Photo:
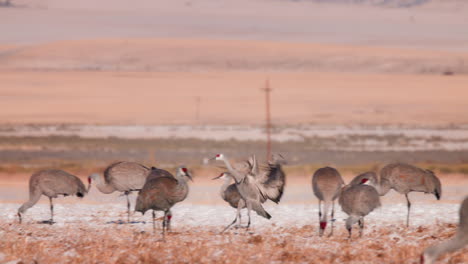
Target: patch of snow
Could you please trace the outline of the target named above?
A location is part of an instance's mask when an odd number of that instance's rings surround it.
[[[285,142],[290,141],[301,142],[307,139],[316,139],[324,143],[324,148],[334,150],[357,150],[376,151],[380,150],[395,151],[440,150],[468,150],[468,126],[437,128],[430,128],[387,126],[335,126],[303,125],[301,126],[277,127],[272,132],[272,141]],[[212,140],[221,141],[228,140],[251,141],[265,141],[265,129],[261,126],[230,126],[210,125],[200,126],[178,125],[139,125],[135,126],[115,125],[16,125],[0,127],[0,136],[35,136],[39,137],[50,136],[78,136],[84,138],[102,138],[115,137],[127,139],[186,139],[193,138],[203,140]],[[337,145],[334,139],[339,139],[346,143],[345,145]]]

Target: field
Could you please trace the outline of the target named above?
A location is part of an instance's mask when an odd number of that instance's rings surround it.
[[[5,261],[22,259],[23,263],[58,263],[220,263],[242,263],[249,262],[270,263],[283,262],[346,263],[419,263],[419,255],[425,247],[451,237],[454,233],[458,219],[459,202],[466,193],[467,175],[440,174],[444,188],[443,199],[437,202],[432,195],[410,194],[413,204],[410,228],[405,228],[406,208],[404,197],[392,191],[383,198],[383,207],[368,215],[363,238],[359,238],[356,225],[351,241],[347,239],[347,232],[344,226],[345,214],[337,207],[335,234],[331,237],[318,237],[317,202],[310,189],[310,176],[288,175],[288,183],[283,201],[278,205],[267,203],[266,208],[274,217],[269,221],[253,214],[253,227],[248,231],[234,229],[223,234],[219,233],[234,217],[235,211],[221,200],[218,195],[219,182],[209,180],[210,171],[205,175],[195,172],[196,177],[188,199],[174,207],[172,229],[165,242],[161,241],[160,222],[157,222],[156,234],[152,230],[150,213],[132,215],[133,224],[119,224],[115,221],[126,219],[125,198],[116,194],[104,195],[94,189],[81,201],[77,198],[61,198],[55,200],[55,225],[41,224],[37,222],[49,218],[48,200],[44,197],[39,204],[27,211],[22,225],[17,223],[16,210],[27,196],[26,174],[18,174],[16,178],[23,180],[2,182],[2,194],[11,193],[0,205],[2,211],[0,229],[2,238],[0,246]],[[466,249],[444,257],[441,261],[448,263],[467,263],[468,255]],[[353,174],[345,174],[347,182]]]

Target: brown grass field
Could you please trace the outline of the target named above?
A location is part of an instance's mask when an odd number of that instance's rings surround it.
[[[8,254],[8,260],[20,258],[26,263],[109,263],[312,263],[418,263],[421,250],[437,241],[451,237],[456,227],[452,224],[436,224],[407,229],[401,226],[392,226],[377,228],[367,232],[365,237],[348,240],[345,231],[339,231],[331,238],[321,238],[317,236],[313,226],[304,226],[300,228],[276,227],[270,231],[247,233],[243,232],[219,234],[219,228],[178,228],[166,237],[166,242],[162,242],[160,234],[154,234],[150,231],[139,231],[127,225],[102,227],[94,227],[81,223],[60,227],[52,226],[22,225],[4,223],[0,225],[3,233],[0,243],[3,252]],[[468,262],[468,251],[464,249],[443,259],[441,263],[459,264]],[[411,242],[403,243],[402,238]]]
[[[279,211],[275,211],[273,221],[264,220],[254,216],[254,225],[250,232],[241,229],[219,234],[225,223],[218,218],[231,219],[235,209],[229,208],[217,195],[220,182],[212,182],[209,175],[217,175],[215,170],[194,171],[198,175],[191,187],[191,193],[184,206],[175,208],[175,220],[165,242],[161,241],[160,222],[157,222],[156,233],[152,232],[149,216],[132,216],[138,221],[147,221],[146,224],[112,224],[107,221],[125,218],[124,200],[116,201],[118,195],[101,195],[95,189],[80,203],[76,198],[56,199],[56,224],[51,226],[34,222],[48,217],[48,201],[44,199],[37,205],[29,210],[23,223],[19,225],[13,213],[26,196],[28,174],[3,174],[1,184],[4,193],[16,193],[18,199],[11,196],[0,204],[5,213],[0,219],[0,253],[4,253],[4,260],[20,260],[24,263],[277,263],[419,263],[419,256],[424,248],[449,238],[455,233],[456,222],[439,215],[436,219],[430,218],[414,223],[407,229],[404,225],[404,197],[392,192],[383,198],[384,207],[367,220],[363,238],[359,238],[356,227],[352,240],[348,240],[341,213],[337,218],[335,233],[332,237],[319,237],[317,233],[316,214],[306,215],[301,211],[291,212],[286,215],[278,215]],[[444,187],[444,199],[439,202],[432,197],[420,194],[412,194],[413,206],[413,222],[426,214],[420,209],[423,205],[430,210],[436,206],[443,211],[443,207],[457,204],[463,195],[463,187],[468,184],[467,175],[455,175],[439,174]],[[300,204],[316,206],[316,199],[312,196],[309,185],[310,177],[297,172],[288,173],[288,184],[282,209]],[[442,257],[440,263],[462,264],[468,261],[468,248]],[[216,206],[212,213],[194,212],[203,219],[191,218],[190,209],[198,210]],[[390,216],[391,212],[396,205],[400,210],[399,217]],[[306,224],[295,224],[295,218],[307,217]],[[345,173],[345,182],[349,181],[353,174]],[[203,199],[205,191],[211,198],[207,200]],[[278,217],[289,220],[277,222]],[[449,219],[458,219],[451,215]]]

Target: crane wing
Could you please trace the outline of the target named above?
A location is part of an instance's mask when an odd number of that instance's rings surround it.
[[[133,162],[121,161],[112,164],[105,169],[104,174],[104,179],[106,184],[111,184],[118,190],[137,190],[141,189],[150,171],[150,169],[143,165],[138,163]]]
[[[148,181],[152,179],[164,177],[171,178],[175,179],[175,177],[169,172],[165,170],[154,167],[152,167],[151,170],[146,179],[146,181]],[[177,183],[177,180],[176,181]]]
[[[247,161],[249,165],[250,169],[250,173],[253,175],[258,175],[259,173],[258,163],[255,155],[251,155],[253,156],[249,157],[248,161]]]
[[[262,195],[265,199],[269,199],[277,204],[279,202],[283,194],[285,183],[285,174],[280,164],[274,163],[268,163],[266,168],[262,171],[257,173],[253,178],[255,179],[255,183],[260,191]]]

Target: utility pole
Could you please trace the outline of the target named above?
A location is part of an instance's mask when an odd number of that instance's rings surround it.
[[[266,130],[267,140],[266,144],[267,149],[266,154],[266,158],[267,162],[270,159],[271,155],[271,123],[270,104],[270,94],[272,90],[269,85],[269,81],[267,78],[265,85],[265,87],[261,89],[265,92],[266,118]]]
[[[195,117],[196,125],[200,125],[200,108],[201,98],[200,96],[196,96],[195,99]]]

